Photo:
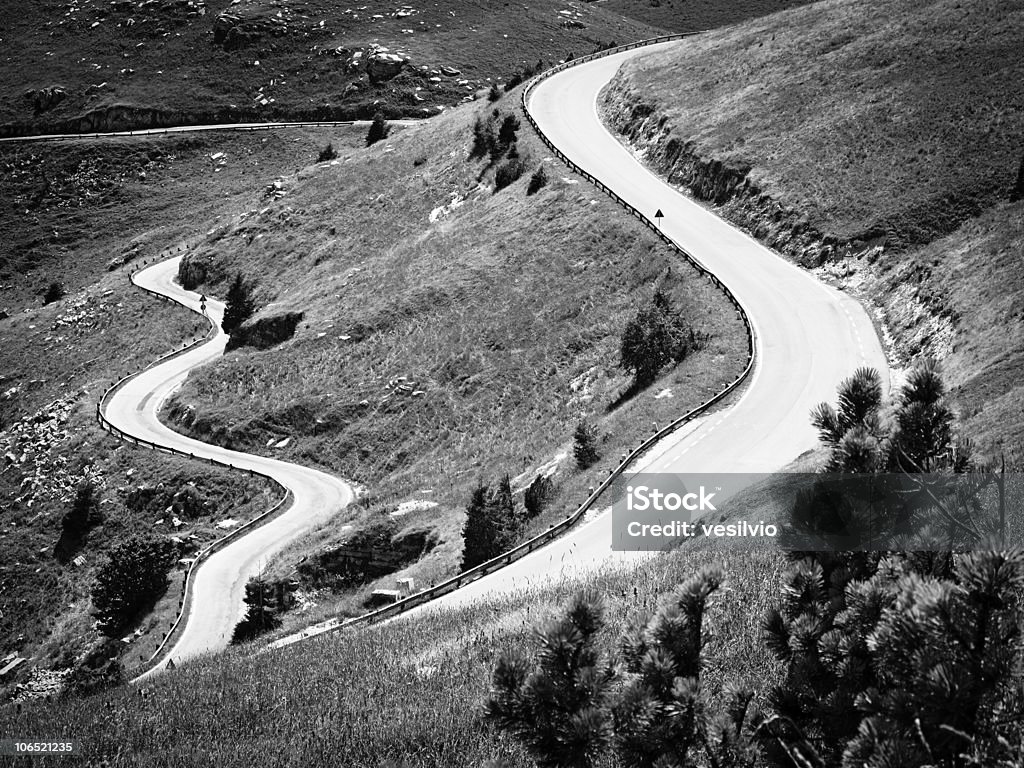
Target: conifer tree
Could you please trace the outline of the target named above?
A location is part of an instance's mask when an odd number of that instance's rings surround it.
[[[551,479],[545,475],[538,475],[531,483],[524,493],[524,506],[527,516],[531,517],[535,517],[543,511],[554,492],[554,485]]]
[[[486,717],[502,729],[514,734],[541,768],[590,768],[596,764],[611,738],[611,720],[608,699],[614,675],[611,665],[601,660],[596,648],[596,636],[603,624],[601,605],[594,595],[580,594],[563,617],[546,625],[539,632],[540,645],[533,665],[519,653],[501,657],[494,673],[491,694],[485,706]]]
[[[370,146],[386,138],[390,131],[390,127],[382,113],[377,113],[374,117],[368,130],[366,138],[366,146]]]
[[[522,518],[516,509],[508,475],[505,475],[493,489],[481,483],[474,491],[467,509],[467,517],[463,530],[464,548],[463,552],[462,569],[467,570],[500,555],[513,547],[521,531]]]
[[[241,273],[237,273],[234,281],[227,294],[225,310],[221,325],[224,332],[230,335],[246,320],[255,313],[255,303],[251,287],[245,282]]]
[[[574,455],[578,468],[585,470],[597,462],[600,457],[597,447],[597,438],[594,428],[584,420],[579,423],[574,433]]]

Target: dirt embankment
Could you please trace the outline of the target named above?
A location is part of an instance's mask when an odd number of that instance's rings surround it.
[[[751,166],[702,156],[696,150],[694,142],[683,140],[672,132],[667,116],[653,103],[636,90],[628,76],[620,71],[601,95],[602,118],[633,148],[640,159],[673,184],[683,186],[697,199],[718,206],[718,213],[751,233],[767,246],[775,249],[805,267],[818,267],[827,261],[869,251],[885,242],[886,232],[880,229],[869,229],[854,237],[842,237],[822,231],[811,224],[806,213],[777,201],[764,191],[751,176]]]

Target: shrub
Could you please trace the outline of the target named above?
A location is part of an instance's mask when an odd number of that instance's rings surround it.
[[[324,149],[320,153],[318,157],[318,162],[327,162],[336,159],[338,155],[332,143],[328,143]]]
[[[492,120],[485,121],[478,117],[474,123],[473,134],[473,141],[470,152],[469,158],[472,159],[482,158],[488,155],[497,143],[493,133]]]
[[[525,171],[526,164],[522,158],[517,156],[507,160],[499,166],[495,173],[495,193],[509,186],[521,177]]]
[[[54,303],[62,299],[65,295],[65,291],[62,284],[58,282],[51,282],[44,293],[43,300],[44,305]]]
[[[95,498],[95,486],[90,480],[83,480],[77,485],[75,497],[71,507],[62,519],[62,530],[69,535],[79,538],[85,534],[90,526],[97,524],[100,520],[99,506]]]
[[[152,537],[133,536],[114,548],[107,560],[99,569],[92,591],[92,598],[100,630],[105,634],[113,636],[140,613],[151,606],[167,587],[167,574],[174,560],[175,550],[169,541]]]
[[[662,368],[669,364],[682,362],[690,351],[702,347],[705,340],[700,337],[673,308],[667,295],[658,289],[654,295],[651,305],[640,310],[622,332],[619,366],[633,373],[635,386],[645,386],[653,382]]]
[[[548,178],[545,170],[543,166],[539,166],[531,177],[527,187],[527,195],[529,196],[536,193],[548,183]]]
[[[382,140],[387,137],[390,131],[390,127],[383,114],[378,112],[374,117],[368,131],[366,138],[366,146],[370,146]]]
[[[493,83],[489,91],[488,96],[488,100],[492,103],[497,101],[501,98],[502,94],[502,90],[497,83]]]
[[[241,273],[237,273],[234,281],[227,295],[226,306],[221,326],[225,333],[230,334],[255,313],[255,302],[252,287],[245,282]]]
[[[246,616],[235,626],[230,644],[238,644],[252,640],[260,635],[280,627],[282,622],[281,616],[291,604],[291,595],[287,584],[282,581],[266,581],[259,577],[254,577],[247,582],[245,592]]]
[[[521,531],[521,519],[515,508],[509,478],[507,474],[493,490],[482,484],[474,490],[467,511],[467,517],[463,531],[464,544],[462,569],[467,570],[495,557],[510,549],[514,544]]]
[[[513,114],[509,114],[503,120],[498,132],[498,141],[504,147],[509,147],[517,141],[517,132],[521,125],[517,117]]]
[[[545,508],[548,502],[554,493],[554,485],[551,479],[544,475],[538,475],[526,490],[524,494],[524,507],[527,514],[531,518],[539,515]]]
[[[818,553],[798,559],[784,577],[781,604],[767,616],[765,641],[769,649],[786,665],[784,682],[769,695],[770,711],[757,728],[766,756],[773,765],[841,765],[845,768],[898,765],[913,768],[928,766],[1008,765],[1021,757],[1019,745],[1012,747],[1024,709],[1014,672],[1024,660],[1021,642],[1022,613],[1020,595],[1024,587],[1024,553],[983,552],[954,557],[947,553],[909,553],[884,556],[876,553]]]
[[[61,562],[66,562],[82,543],[91,527],[100,523],[102,519],[98,504],[95,498],[95,488],[92,482],[88,480],[82,480],[77,486],[75,495],[70,508],[64,515],[61,522],[61,532],[54,549],[54,556]]]
[[[601,605],[595,595],[579,595],[564,616],[539,630],[540,647],[532,662],[517,654],[502,656],[495,671],[484,715],[501,729],[514,734],[540,766],[589,768],[598,764],[612,764],[604,758],[609,747],[614,749],[617,765],[636,767],[712,765],[721,768],[753,765],[755,747],[749,737],[748,712],[753,693],[745,687],[726,686],[721,709],[711,704],[700,687],[704,643],[703,619],[708,599],[722,582],[721,568],[702,569],[676,589],[660,609],[621,640],[618,658],[605,660],[597,650],[596,638],[603,625]]]
[[[595,430],[585,421],[580,421],[574,433],[574,457],[579,468],[585,470],[597,462],[600,457],[597,448],[597,439]]]

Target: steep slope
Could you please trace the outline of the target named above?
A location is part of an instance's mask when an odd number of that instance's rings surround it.
[[[948,360],[951,379],[966,414],[976,414],[992,402],[993,414],[972,419],[972,431],[983,449],[1022,444],[1021,420],[1008,418],[1021,399],[1009,370],[1018,370],[1022,319],[1015,287],[1024,280],[1021,263],[1009,256],[1019,244],[1020,203],[1006,202],[1018,173],[1024,141],[1024,66],[1016,53],[1024,44],[1024,11],[1015,3],[908,2],[882,5],[854,0],[831,0],[688,40],[630,63],[604,95],[606,116],[648,163],[780,252],[875,301],[895,334],[896,353],[905,360],[924,354]]]

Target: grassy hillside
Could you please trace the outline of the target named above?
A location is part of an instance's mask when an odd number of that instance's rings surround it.
[[[187,258],[191,268],[208,273],[204,289],[221,296],[237,271],[258,283],[259,320],[295,310],[305,313],[294,338],[264,352],[245,347],[194,374],[168,405],[167,419],[177,428],[213,442],[327,468],[368,487],[364,522],[395,520],[404,531],[426,530],[436,548],[406,573],[427,584],[458,569],[464,508],[477,481],[492,482],[506,472],[519,492],[541,471],[551,472],[559,493],[530,529],[545,527],[575,508],[627,448],[725,385],[742,369],[746,342],[739,319],[723,297],[601,194],[565,171],[523,127],[516,146],[528,169],[522,179],[496,194],[486,160],[468,160],[473,121],[489,108],[458,110],[364,150],[346,152],[335,162],[313,166],[286,180],[280,198],[214,233]],[[617,366],[621,331],[639,306],[649,301],[658,282],[693,325],[710,336],[710,342],[649,389],[620,403],[631,379]],[[584,416],[598,427],[600,463],[586,473],[575,469],[571,434]],[[286,571],[297,558],[346,535],[331,529],[300,544],[281,568]],[[527,178],[542,165],[550,182],[533,196],[526,195]],[[512,93],[495,104],[503,116],[517,110]]]
[[[996,1],[966,4],[943,0],[881,4],[851,0],[830,0],[704,35],[629,63],[605,95],[606,117],[660,170],[773,247],[846,286],[878,305],[895,333],[896,357],[905,361],[920,353],[948,359],[951,380],[963,409],[975,414],[991,402],[994,415],[973,420],[979,442],[988,450],[1004,442],[1018,457],[1024,434],[1020,420],[1007,418],[1021,397],[1014,378],[1022,321],[1016,289],[1024,280],[1021,264],[1011,256],[1019,246],[1020,205],[1007,203],[1024,151],[1024,67],[1017,52],[1024,46],[1024,16],[1019,4]]]
[[[0,322],[0,505],[0,547],[5,553],[0,568],[0,653],[17,652],[34,660],[24,668],[73,665],[77,653],[98,635],[92,627],[89,593],[96,570],[111,547],[136,531],[175,536],[186,542],[182,556],[221,533],[213,524],[228,518],[245,520],[273,504],[269,489],[260,481],[119,444],[94,424],[95,405],[101,393],[112,381],[202,332],[192,318],[129,287],[122,272],[55,303]],[[62,517],[71,507],[77,483],[86,478],[94,482],[102,520],[68,556],[57,556]],[[143,636],[124,646],[133,664],[139,654],[154,650],[148,630],[164,631],[169,620],[164,609],[176,606],[178,596],[175,591],[155,616],[139,625]],[[166,510],[191,484],[203,506],[176,526]],[[111,347],[127,350],[123,356],[110,356]],[[141,334],[142,320],[156,324]]]
[[[674,32],[697,32],[738,23],[744,20],[767,15],[791,7],[807,4],[810,0],[730,0],[726,2],[719,0],[604,0],[601,6],[624,16]]]
[[[604,595],[608,624],[599,641],[604,652],[614,647],[624,627],[654,611],[662,595],[702,565],[719,561],[710,553],[673,553],[633,572],[606,572],[587,579],[460,610],[328,636],[285,650],[259,654],[239,649],[156,678],[141,689],[129,688],[80,700],[31,703],[22,708],[0,707],[0,733],[79,737],[89,758],[110,760],[109,765],[181,766],[191,764],[199,744],[209,761],[219,766],[340,764],[354,767],[392,765],[477,767],[496,757],[509,768],[534,765],[510,738],[494,732],[482,719],[481,708],[497,658],[508,650],[534,644],[533,627],[562,608],[580,588],[592,588]],[[782,558],[768,555],[737,555],[729,558],[727,588],[712,599],[706,622],[715,628],[704,653],[709,660],[701,681],[714,694],[726,679],[752,679],[763,693],[779,676],[779,666],[768,654],[748,652],[747,640],[760,634],[762,615],[777,595]],[[754,570],[764,578],[746,578]]]
[[[35,144],[0,144],[0,224],[5,236],[0,242],[0,309],[12,314],[27,306],[39,304],[48,284],[59,280],[69,293],[95,282],[114,264],[151,258],[164,249],[205,233],[220,218],[251,204],[276,177],[312,162],[327,143],[362,145],[366,128],[332,129],[292,129],[259,134],[218,132],[163,137]]]
[[[585,53],[604,43],[651,37],[657,29],[587,3],[541,0],[524,5],[471,0],[413,3],[405,10],[393,3],[371,0],[355,6],[317,0],[247,0],[241,4],[223,0],[139,1],[43,0],[9,16],[0,56],[0,123],[26,122],[50,124],[124,104],[135,111],[121,115],[122,121],[139,123],[154,119],[144,108],[160,110],[168,122],[181,124],[198,119],[276,118],[284,116],[370,116],[381,108],[394,114],[431,115],[529,63],[560,60],[570,52]],[[408,64],[397,78],[372,84],[364,68],[372,44],[408,58]],[[60,87],[67,95],[39,102],[25,92]],[[566,9],[572,9],[574,26],[566,26]],[[441,66],[459,70],[458,74],[442,73]]]

